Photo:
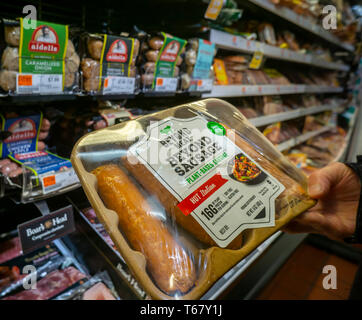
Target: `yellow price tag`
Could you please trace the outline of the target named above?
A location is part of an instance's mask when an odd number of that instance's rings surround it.
[[[249,68],[252,69],[259,69],[263,61],[263,53],[259,51],[255,51],[253,55],[252,59],[249,65]]]
[[[205,13],[204,17],[211,20],[216,20],[223,6],[223,0],[211,0],[207,9]]]

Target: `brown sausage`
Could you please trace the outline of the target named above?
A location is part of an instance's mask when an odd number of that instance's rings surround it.
[[[147,192],[155,196],[165,209],[167,213],[171,215],[171,217],[175,219],[178,224],[193,235],[197,239],[203,243],[210,246],[218,246],[215,242],[195,219],[191,215],[185,216],[177,206],[179,202],[156,178],[144,165],[138,162],[137,164],[132,164],[137,162],[135,161],[128,162],[130,161],[132,156],[121,158],[122,163],[131,174],[143,187]],[[242,237],[240,235],[231,242],[227,248],[232,249],[240,249],[242,242]]]
[[[38,151],[42,151],[45,150],[46,146],[46,144],[44,142],[40,141],[38,141]]]
[[[100,65],[98,61],[88,58],[84,58],[81,63],[81,67],[83,74],[83,75],[86,79],[98,77],[100,73]]]
[[[40,140],[44,140],[48,137],[49,133],[49,131],[40,131],[39,134],[38,139]]]
[[[22,174],[23,172],[23,171],[22,167],[19,167],[15,170],[10,172],[8,176],[11,178],[17,177],[18,176]]]
[[[164,41],[163,37],[155,36],[156,37],[152,37],[148,42],[149,47],[155,50],[160,50],[162,48]]]
[[[100,60],[102,52],[103,45],[103,41],[98,39],[91,39],[93,38],[89,39],[87,45],[89,54],[93,59]]]
[[[148,50],[147,52],[146,50],[145,56],[147,60],[148,61],[152,62],[156,62],[158,57],[159,51],[157,50]]]
[[[49,120],[45,118],[42,119],[41,130],[44,131],[48,131],[50,128],[51,124]]]
[[[0,162],[0,169],[6,165],[9,165],[11,163],[10,159],[1,159]]]
[[[133,249],[142,252],[146,259],[148,272],[150,273],[160,289],[169,294],[178,291],[185,293],[191,289],[194,285],[196,280],[196,273],[194,264],[187,252],[181,245],[177,243],[164,224],[156,217],[152,214],[152,210],[145,198],[125,173],[116,165],[104,165],[91,172],[96,175],[98,183],[98,190],[102,199],[107,207],[117,213],[119,218],[119,225],[129,243]]]
[[[11,172],[16,170],[18,167],[18,165],[16,163],[12,162],[11,163],[4,165],[1,169],[1,173],[5,175],[6,176],[8,176]]]
[[[140,45],[140,41],[138,39],[134,39],[134,48],[133,55],[137,57],[139,53]]]

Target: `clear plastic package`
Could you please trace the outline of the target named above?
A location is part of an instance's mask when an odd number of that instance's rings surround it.
[[[223,275],[259,245],[292,219],[316,203],[308,195],[306,177],[293,165],[232,105],[219,99],[207,99],[161,111],[90,133],[80,139],[73,149],[71,160],[87,196],[99,219],[104,225],[118,249],[144,290],[154,299],[198,299]]]
[[[166,33],[162,32],[154,35],[145,35],[142,40],[141,47],[141,57],[140,61],[141,67],[141,77],[142,91],[144,92],[173,93],[178,91],[180,87],[180,67],[183,61],[182,55],[184,52],[187,41],[173,36]]]
[[[83,34],[82,39],[83,51],[81,64],[82,76],[82,87],[85,92],[92,95],[106,95],[110,94],[127,95],[131,95],[138,92],[140,78],[138,74],[136,64],[139,52],[140,44],[139,40],[135,38],[102,34]]]
[[[73,94],[79,90],[79,70],[80,59],[75,48],[67,25],[56,24],[37,20],[35,29],[27,28],[23,27],[24,20],[21,18],[17,20],[2,19],[2,27],[4,34],[5,48],[2,53],[1,59],[0,80],[0,88],[11,95],[32,94],[46,95],[51,94]]]

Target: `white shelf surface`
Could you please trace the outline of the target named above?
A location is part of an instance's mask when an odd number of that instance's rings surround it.
[[[271,124],[276,122],[285,121],[309,115],[326,111],[330,111],[338,109],[339,105],[321,105],[313,107],[305,108],[301,108],[296,110],[285,112],[278,113],[249,119],[249,120],[254,126],[258,127]]]
[[[211,29],[209,40],[214,43],[218,48],[252,54],[256,51],[263,52],[264,56],[271,58],[310,65],[328,69],[343,71],[349,71],[349,66],[347,65],[326,61],[312,54],[304,54],[287,49],[283,49],[256,41],[248,40],[240,36],[217,30]]]
[[[318,36],[323,39],[340,47],[348,51],[353,52],[354,50],[354,46],[350,44],[342,42],[341,40],[330,32],[326,30],[321,26],[317,24],[315,20],[310,17],[303,16],[294,12],[294,11],[288,8],[280,6],[276,6],[268,0],[247,0],[250,2],[269,11],[270,12],[292,23],[303,29],[308,31]]]
[[[293,94],[308,93],[335,93],[342,92],[344,88],[340,87],[319,86],[315,85],[297,85],[291,84],[293,85],[214,85],[211,92],[202,94],[202,97],[233,97],[252,96],[275,95]]]

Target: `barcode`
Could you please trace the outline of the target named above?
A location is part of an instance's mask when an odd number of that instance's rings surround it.
[[[32,93],[36,90],[33,90],[36,88],[30,87],[21,87],[19,86],[17,91],[19,92],[17,93]]]
[[[63,184],[57,183],[55,184],[44,188],[44,191],[49,192],[50,192],[55,189],[59,189],[62,185]]]
[[[262,201],[260,200],[259,200],[245,213],[249,216],[250,216],[263,205]]]

